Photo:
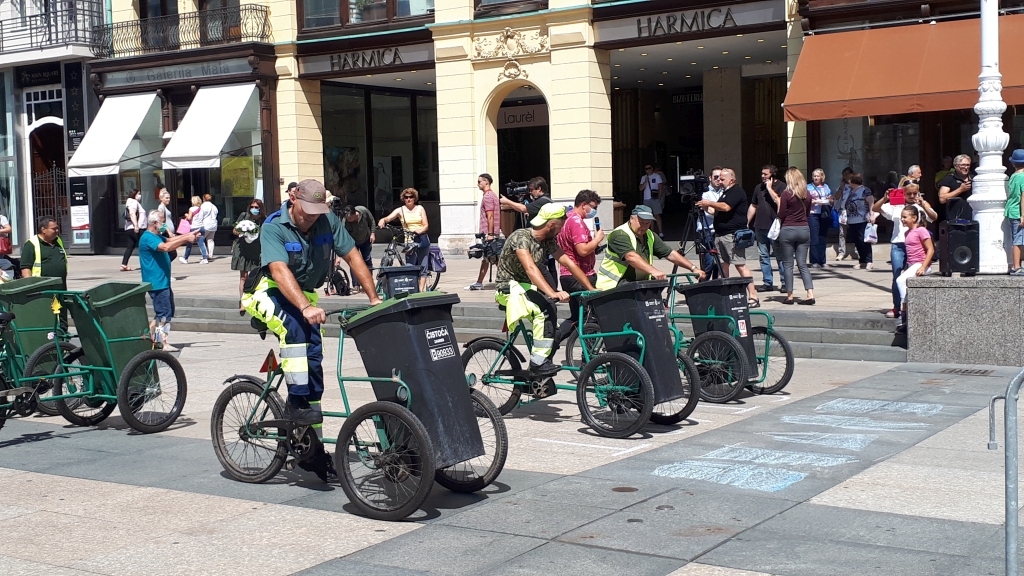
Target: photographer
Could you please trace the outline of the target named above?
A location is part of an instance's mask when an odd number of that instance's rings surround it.
[[[493,180],[490,174],[484,173],[478,176],[478,187],[483,193],[480,210],[480,233],[485,234],[484,241],[489,241],[500,234],[500,202],[498,196],[491,188]],[[490,259],[483,257],[477,281],[467,287],[468,291],[483,290],[483,280],[491,265]]]
[[[753,277],[746,263],[745,245],[741,245],[736,237],[736,233],[747,229],[747,214],[750,203],[745,192],[736,180],[735,172],[729,168],[723,168],[721,172],[720,185],[723,189],[722,196],[717,202],[702,200],[697,203],[698,208],[711,208],[715,209],[714,226],[718,251],[723,262],[722,275],[728,278],[728,266],[733,265],[740,277]],[[761,307],[752,283],[747,285],[749,297],[748,304],[751,308]]]
[[[528,195],[524,203],[517,202],[504,196],[500,198],[501,206],[510,208],[527,216],[527,220],[533,220],[543,206],[551,202],[547,183],[544,178],[539,176],[531,179],[527,182]],[[546,265],[542,270],[546,275],[546,279],[552,286],[557,288],[557,281],[556,268],[554,259],[549,258]]]

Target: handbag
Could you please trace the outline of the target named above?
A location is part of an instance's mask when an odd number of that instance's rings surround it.
[[[836,218],[833,208],[829,205],[822,205],[821,207],[820,214],[821,218],[826,219],[833,222]],[[837,221],[832,227],[837,227]]]
[[[12,243],[10,237],[6,236],[0,236],[0,255],[9,255],[12,253],[13,249]]]
[[[842,210],[839,215],[838,219],[838,223],[841,225],[846,225],[848,222],[848,214],[846,210]]]
[[[777,217],[773,222],[770,228],[767,233],[767,238],[773,241],[777,240],[780,234],[781,230],[781,225],[780,221]]]
[[[749,229],[742,229],[734,232],[735,246],[736,249],[745,249],[753,246],[755,239],[754,231]]]
[[[866,224],[865,228],[863,242],[871,244],[875,244],[878,242],[877,229],[877,225],[870,222]]]
[[[176,232],[177,234],[182,235],[187,234],[191,232],[191,223],[186,219],[182,218],[179,222]]]

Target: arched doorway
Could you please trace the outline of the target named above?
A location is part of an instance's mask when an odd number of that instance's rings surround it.
[[[29,129],[31,173],[32,212],[35,219],[44,216],[53,216],[60,227],[62,237],[69,240],[71,231],[67,195],[66,160],[64,149],[64,133],[62,121],[57,118],[47,117],[36,121]]]

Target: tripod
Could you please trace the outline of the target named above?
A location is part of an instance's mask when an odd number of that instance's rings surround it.
[[[687,231],[694,231],[694,246],[695,252],[700,260],[700,265],[706,275],[707,280],[724,277],[720,255],[714,243],[713,218],[696,205],[696,201],[700,197],[696,197],[691,205],[684,229],[683,238],[680,242],[677,250],[680,254],[685,255],[687,242]],[[701,222],[701,230],[696,230],[697,222]],[[678,266],[673,266],[673,275],[677,272]]]

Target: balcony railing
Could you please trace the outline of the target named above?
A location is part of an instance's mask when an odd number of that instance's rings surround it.
[[[93,36],[93,54],[100,58],[117,58],[146,54],[252,41],[267,42],[271,36],[268,6],[245,4],[237,7],[227,7],[119,23],[97,27]]]
[[[46,12],[0,20],[0,52],[9,52],[42,48],[77,43],[87,45],[92,43],[94,29],[104,23],[101,3],[90,0],[56,0],[49,5],[50,10]]]

